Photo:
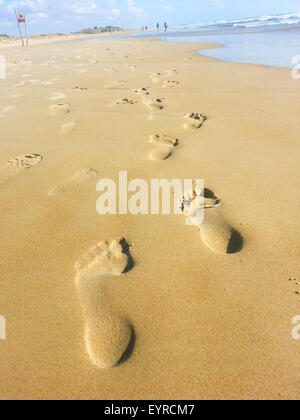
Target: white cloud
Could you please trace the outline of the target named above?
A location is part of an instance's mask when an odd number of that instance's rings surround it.
[[[143,8],[140,8],[136,7],[134,0],[128,0],[128,9],[129,13],[134,14],[132,15],[140,16],[142,15],[144,11]]]
[[[15,0],[8,2],[4,0],[0,0],[0,27],[11,26],[16,33],[16,25],[14,12],[16,8],[20,13],[25,13],[32,32],[53,32],[57,31],[68,32],[74,30],[78,30],[88,26],[104,26],[107,24],[117,24],[121,14],[119,6],[120,0]],[[137,13],[140,9],[136,8]]]

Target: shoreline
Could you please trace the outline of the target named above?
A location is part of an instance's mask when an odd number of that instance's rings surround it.
[[[213,44],[165,43],[150,39],[117,39],[91,42],[51,43],[46,50],[43,45],[7,52],[8,68],[6,80],[1,80],[0,119],[0,137],[1,151],[0,174],[2,229],[0,256],[2,263],[0,306],[9,333],[6,341],[0,341],[1,398],[22,399],[189,399],[260,399],[291,400],[299,397],[299,381],[296,373],[300,363],[299,342],[292,339],[292,318],[299,314],[299,211],[299,118],[300,100],[297,90],[299,82],[292,80],[289,69],[225,62],[197,53],[202,48],[215,48]],[[203,179],[212,196],[218,199],[218,206],[212,210],[220,222],[215,230],[205,235],[192,226],[186,226],[184,215],[117,215],[101,216],[96,212],[97,184],[100,179],[115,179],[120,170],[127,170],[129,179],[143,179],[150,185],[152,179]],[[102,369],[85,332],[85,324],[102,328],[107,328],[107,313],[120,316],[124,342],[129,341],[129,324],[135,332],[131,350],[124,363],[110,369]],[[92,295],[86,294],[78,262],[91,257],[95,244],[112,254],[112,266],[101,266],[102,272],[113,273],[93,280]],[[224,252],[224,233],[229,226],[243,238],[243,246],[233,254]],[[126,244],[132,258],[129,271],[123,270],[127,261],[114,265],[119,243]],[[7,162],[20,162],[17,156],[33,156],[32,167],[7,167]],[[207,118],[198,129],[185,115],[204,114]],[[104,367],[112,364],[114,353],[107,351],[98,356]],[[217,245],[211,243],[211,238],[217,238]]]

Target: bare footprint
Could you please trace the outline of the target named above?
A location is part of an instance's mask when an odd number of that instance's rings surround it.
[[[66,114],[70,113],[70,105],[66,103],[58,103],[60,104],[56,104],[49,107],[50,115]]]
[[[4,166],[0,167],[0,185],[22,172],[31,168],[36,165],[42,161],[42,156],[38,154],[29,154],[18,157],[14,158],[8,161]]]
[[[143,101],[144,105],[148,107],[151,111],[162,110],[164,109],[163,102],[164,101],[160,98],[153,99],[149,99],[149,100],[143,97]]]
[[[172,149],[174,148],[167,146],[162,146],[159,146],[149,154],[149,159],[153,161],[163,161],[168,159],[172,154]]]
[[[200,233],[201,239],[208,248],[220,254],[233,254],[239,252],[243,246],[243,240],[240,234],[229,226],[227,222],[223,218],[218,207],[219,207],[220,201],[210,190],[206,189],[201,192],[194,191],[187,196],[184,197],[181,204],[181,209],[183,213],[187,218],[191,224],[197,227]],[[200,209],[200,205],[204,211],[204,219],[198,211]],[[203,200],[199,200],[200,196]]]
[[[88,89],[84,87],[81,87],[77,86],[73,88],[73,90],[82,91],[87,91]]]
[[[80,171],[64,181],[64,182],[58,185],[51,189],[48,193],[49,196],[58,196],[58,195],[66,193],[71,190],[86,182],[90,181],[96,177],[98,173],[96,170],[92,169],[85,169],[81,171]]]
[[[175,69],[170,69],[172,70],[168,70],[163,73],[163,76],[168,77],[170,77],[178,74],[178,71]]]
[[[159,84],[160,78],[162,75],[162,74],[158,72],[159,73],[152,73],[150,76],[151,79],[153,83],[157,84],[158,82]]]
[[[173,138],[166,135],[161,135],[163,136],[157,135],[151,135],[150,138],[150,144],[161,145],[177,146],[179,142],[178,139]]]
[[[132,99],[124,98],[119,100],[115,103],[118,105],[132,105],[137,104],[137,101]]]
[[[205,115],[197,113],[190,113],[192,114],[187,114],[183,117],[187,120],[183,127],[186,129],[192,128],[194,129],[198,129],[202,127],[207,118]]]
[[[58,92],[53,92],[51,98],[52,101],[62,100],[66,98],[66,95],[64,93]]]
[[[129,68],[127,69],[134,70],[138,67],[135,65],[129,64],[125,65]]]
[[[138,95],[143,95],[147,96],[151,94],[150,93],[148,89],[146,88],[141,88],[137,89],[134,89],[134,93]]]
[[[169,81],[164,81],[163,86],[163,88],[173,88],[179,85],[179,82],[178,81],[174,81],[168,80]]]
[[[186,66],[191,65],[192,61],[192,58],[191,57],[187,57],[184,59],[184,63]]]
[[[117,313],[107,301],[104,291],[105,283],[110,280],[108,276],[119,276],[129,271],[133,268],[133,261],[129,252],[129,247],[125,239],[119,241],[115,240],[111,242],[101,242],[95,246],[80,260],[75,265],[77,271],[76,280],[76,284],[78,288],[79,296],[85,319],[85,343],[88,354],[93,364],[102,369],[109,369],[117,366],[128,358],[134,344],[134,331],[129,321],[125,318]]]

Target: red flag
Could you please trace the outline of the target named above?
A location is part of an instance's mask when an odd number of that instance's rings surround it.
[[[16,18],[17,16],[18,23],[25,23],[26,21],[25,15],[24,14],[16,13]]]

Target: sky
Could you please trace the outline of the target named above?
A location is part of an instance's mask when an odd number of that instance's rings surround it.
[[[14,14],[15,9],[26,14],[30,33],[34,34],[54,32],[74,32],[87,27],[114,25],[132,29],[141,28],[142,24],[153,28],[158,21],[162,23],[167,20],[170,27],[179,25],[260,16],[300,11],[300,0],[163,0],[0,0],[0,33],[5,33],[9,35],[16,35],[18,30]]]

